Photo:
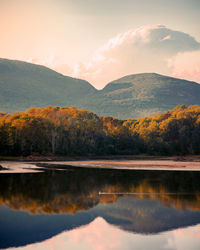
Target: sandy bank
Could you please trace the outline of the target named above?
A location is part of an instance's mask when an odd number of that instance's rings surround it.
[[[135,170],[162,170],[185,171],[200,171],[200,162],[190,161],[163,160],[120,160],[88,160],[74,161],[76,160],[70,161],[48,161],[28,162],[0,161],[0,165],[3,167],[0,173],[34,173],[39,172],[44,170],[44,168],[49,169],[58,169],[62,164],[62,171],[69,166],[73,167],[92,168],[114,169]]]
[[[84,161],[76,161],[56,162],[52,162],[48,164],[67,165],[77,167],[102,168],[109,169],[117,169],[138,170],[172,170],[193,171],[200,171],[200,162],[181,161],[165,160],[88,160]]]

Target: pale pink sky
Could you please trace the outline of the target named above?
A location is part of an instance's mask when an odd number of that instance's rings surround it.
[[[92,83],[96,88],[101,88],[110,81],[128,74],[144,72],[155,72],[200,82],[200,31],[199,27],[200,19],[199,11],[200,7],[200,1],[194,0],[178,0],[174,1],[154,0],[100,0],[28,0],[0,0],[0,57],[4,58],[21,60],[41,64],[67,75],[85,79]]]

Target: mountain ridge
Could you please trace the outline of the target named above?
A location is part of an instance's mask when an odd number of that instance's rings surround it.
[[[69,76],[63,74],[46,66],[41,64],[36,64],[32,63],[19,60],[15,60],[4,58],[0,58],[0,63],[4,61],[6,62],[10,62],[15,63],[19,66],[20,64],[21,66],[26,64],[30,66],[34,66],[36,68],[43,68],[49,71],[50,72],[60,75],[62,77],[66,77],[70,79],[80,80],[83,81],[87,82],[87,81],[82,79]],[[92,87],[96,89],[92,84],[89,84],[93,86]],[[0,66],[0,71],[1,73],[1,69],[2,69]]]
[[[79,99],[84,95],[87,96],[97,91],[91,84],[84,80],[72,78],[72,77],[65,76],[50,69],[44,66],[37,65],[16,60],[0,59],[0,103],[1,111],[11,112],[19,110],[23,110],[28,108],[31,106],[38,106],[42,107],[50,105],[60,106],[75,105],[77,104]]]
[[[189,81],[162,75],[155,73],[139,73],[141,74],[128,75],[109,83],[101,90],[96,94],[90,98],[90,103],[92,103],[94,112],[101,115],[115,116],[119,118],[135,118],[153,115],[159,112],[163,113],[173,108],[178,105],[184,104],[189,106],[190,105],[200,104],[200,84]],[[90,108],[90,106],[86,105],[86,109]],[[98,102],[98,106],[94,104]],[[99,111],[99,107],[101,107],[101,111]]]
[[[75,106],[80,109],[86,109],[102,116],[114,116],[120,118],[137,118],[139,117],[153,115],[159,112],[164,112],[182,104],[189,105],[200,105],[200,84],[194,82],[162,75],[155,73],[143,73],[127,75],[110,82],[102,90],[97,90],[87,81],[63,75],[44,66],[27,63],[22,61],[5,59],[0,59],[0,112],[12,112],[27,109],[32,106],[38,107],[53,106]]]

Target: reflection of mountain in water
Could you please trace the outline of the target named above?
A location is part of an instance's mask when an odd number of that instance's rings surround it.
[[[14,174],[0,175],[0,201],[2,205],[6,205],[14,209],[9,209],[2,206],[0,210],[0,233],[2,236],[0,240],[0,247],[7,247],[15,245],[24,245],[33,242],[44,240],[65,230],[69,230],[89,223],[99,216],[103,218],[111,224],[118,226],[124,230],[141,233],[149,234],[200,223],[199,199],[200,187],[199,179],[200,173],[196,172],[138,171],[109,170],[95,169],[78,169],[73,171],[71,167],[66,171],[47,171],[43,173],[27,174]],[[99,195],[99,191],[104,192],[134,192],[139,193],[136,195],[124,195],[119,196],[116,194]],[[12,243],[8,240],[12,234]],[[24,212],[16,210],[25,210],[31,213]],[[19,236],[23,234],[23,239]]]
[[[33,247],[39,250],[48,250],[50,246],[52,250],[53,249],[57,249],[61,250],[70,249],[107,249],[105,250],[112,249],[119,250],[123,249],[130,250],[134,249],[147,250],[145,249],[153,250],[157,249],[176,250],[180,249],[183,250],[188,250],[188,245],[190,250],[199,249],[199,235],[200,225],[185,228],[166,232],[161,234],[151,235],[133,234],[128,232],[109,224],[101,217],[96,217],[92,222],[85,226],[68,231],[65,231],[53,237],[42,242],[36,243],[33,245],[28,245],[22,248],[24,250],[29,249]]]
[[[100,205],[95,208],[96,213],[106,219],[110,223],[119,226],[125,230],[140,233],[148,234],[152,234],[161,232],[177,228],[195,224],[200,223],[200,212],[193,211],[187,210],[177,210],[172,207],[168,207],[164,206],[154,199],[141,199],[130,197],[120,197],[116,203],[112,203],[104,205]]]

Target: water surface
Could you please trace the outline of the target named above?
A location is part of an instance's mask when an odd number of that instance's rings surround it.
[[[153,171],[82,168],[70,166],[55,165],[45,169],[40,165],[42,172],[32,173],[20,173],[0,174],[0,248],[45,249],[134,249],[155,249],[192,249],[199,249],[200,245],[200,171]]]

